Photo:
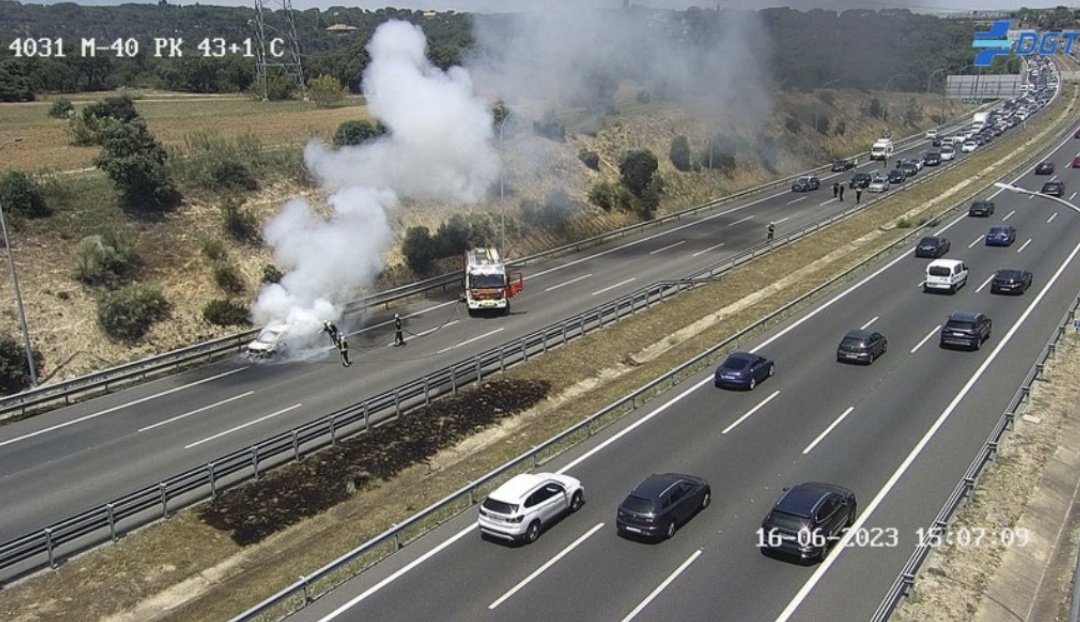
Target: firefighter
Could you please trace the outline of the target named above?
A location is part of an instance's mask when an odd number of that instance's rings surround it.
[[[332,341],[332,344],[336,347],[340,347],[339,342],[341,338],[341,334],[335,323],[331,321],[324,321],[324,331],[328,334]]]
[[[840,191],[840,186],[839,182],[834,182],[832,188],[834,196],[834,198],[838,198]]]
[[[338,346],[342,361],[343,367],[348,367],[352,364],[349,358],[348,346],[346,336],[343,334],[339,333],[338,342]]]
[[[860,205],[862,193],[862,189],[860,188],[856,188],[856,203]]]
[[[767,229],[767,241],[772,242],[774,238],[775,229],[775,225],[773,222],[769,222]]]
[[[839,201],[843,201],[844,192],[845,188],[844,189],[844,184],[840,183],[839,186],[838,193],[839,197]]]
[[[406,343],[403,334],[403,323],[399,314],[395,314],[394,318],[395,336],[395,347],[404,346]]]

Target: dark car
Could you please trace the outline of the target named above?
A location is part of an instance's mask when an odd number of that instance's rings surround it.
[[[872,180],[871,176],[867,173],[860,172],[853,175],[853,176],[849,182],[849,188],[854,189],[859,188],[864,189],[868,187]]]
[[[990,292],[992,294],[1006,293],[1013,294],[1022,294],[1031,286],[1033,277],[1031,272],[1015,269],[1002,269],[997,271],[991,281]]]
[[[1071,167],[1074,168],[1080,168],[1080,156],[1077,156],[1072,160]]]
[[[907,176],[904,172],[898,169],[893,169],[887,172],[887,178],[890,184],[902,183],[906,180]]]
[[[939,166],[942,161],[940,152],[932,151],[927,153],[924,157],[924,162],[925,166]]]
[[[940,147],[942,144],[942,137],[940,136],[935,136],[931,141],[932,146],[936,147]]]
[[[729,355],[721,365],[715,371],[714,382],[716,387],[727,388],[739,388],[754,389],[758,383],[773,375],[775,370],[774,362],[764,357],[755,354],[743,352],[736,352]]]
[[[996,225],[991,227],[986,236],[985,241],[985,246],[1010,246],[1016,239],[1016,229],[1009,225]]]
[[[910,178],[914,176],[919,172],[919,168],[917,164],[911,161],[901,161],[896,168],[904,172],[906,176]]]
[[[800,176],[792,183],[792,191],[797,192],[803,192],[820,189],[820,180],[814,176]]]
[[[1080,129],[1078,129],[1074,134],[1074,138],[1079,139],[1080,139]]]
[[[982,313],[957,311],[951,314],[940,332],[940,347],[944,348],[958,346],[976,350],[990,337],[992,328],[992,321]]]
[[[993,201],[983,199],[974,201],[969,207],[969,216],[974,217],[988,217],[993,215],[996,206]]]
[[[1053,162],[1045,161],[1037,165],[1034,171],[1036,175],[1050,175],[1054,174],[1055,170],[1055,166]]]
[[[832,172],[843,172],[855,168],[857,165],[857,159],[853,158],[846,159],[838,159],[833,162],[831,169]]]
[[[876,358],[884,354],[887,350],[887,340],[881,333],[862,330],[851,330],[842,338],[837,350],[837,362],[856,362],[872,364]]]
[[[654,538],[671,538],[679,526],[684,524],[700,510],[706,508],[711,500],[711,487],[705,480],[691,475],[668,473],[651,475],[633,489],[618,507],[616,521],[617,532],[621,535],[631,534]]]
[[[1045,183],[1042,187],[1041,192],[1044,194],[1061,197],[1065,194],[1065,184],[1061,181],[1052,181]]]
[[[844,530],[854,524],[857,513],[857,502],[854,492],[833,484],[810,482],[787,489],[764,519],[758,534],[758,544],[763,554],[774,556],[791,556],[804,563],[823,560],[833,545],[841,538]]]
[[[922,258],[937,258],[946,254],[951,248],[951,241],[943,237],[928,236],[921,239],[915,250],[915,256]]]

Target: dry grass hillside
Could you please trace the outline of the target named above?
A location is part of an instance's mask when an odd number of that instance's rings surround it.
[[[47,362],[41,375],[55,381],[237,330],[214,326],[202,319],[202,308],[209,300],[224,297],[212,279],[210,263],[201,252],[207,238],[222,238],[230,262],[238,268],[246,286],[237,299],[250,302],[256,295],[263,267],[273,259],[265,247],[232,241],[222,234],[221,197],[202,191],[188,191],[183,207],[157,220],[137,220],[120,210],[105,179],[95,171],[71,172],[90,167],[96,149],[67,145],[62,123],[46,116],[48,102],[0,105],[0,143],[14,133],[24,140],[0,151],[0,171],[16,169],[38,174],[49,190],[56,213],[47,219],[15,221],[12,237],[28,323],[34,346],[42,351]],[[508,134],[503,151],[506,196],[500,201],[498,187],[487,203],[460,208],[461,212],[485,215],[496,231],[501,214],[507,217],[508,255],[519,256],[636,221],[638,216],[616,208],[608,212],[588,203],[588,190],[600,180],[618,181],[618,161],[628,149],[649,149],[657,155],[666,186],[659,212],[669,212],[816,165],[837,156],[865,150],[885,130],[901,136],[935,125],[930,116],[942,114],[943,99],[918,95],[908,123],[898,121],[911,106],[911,94],[838,91],[777,94],[771,113],[754,132],[733,125],[722,129],[740,138],[747,155],[730,174],[707,170],[678,172],[667,157],[673,135],[686,134],[696,156],[714,127],[686,109],[664,103],[640,101],[633,89],[621,90],[616,113],[600,119],[575,111],[561,111],[568,123],[565,143],[536,138],[526,120],[518,124],[517,137]],[[301,102],[262,104],[235,98],[177,97],[166,94],[146,94],[136,104],[151,130],[167,144],[181,149],[192,132],[211,130],[228,137],[254,133],[261,144],[299,156],[296,147],[313,137],[328,138],[340,122],[367,116],[361,102],[321,111]],[[73,279],[77,241],[109,227],[127,230],[142,261],[137,280],[160,282],[170,306],[169,315],[136,344],[112,342],[97,325],[95,291]],[[262,173],[260,189],[243,197],[261,224],[273,216],[286,198],[302,193],[318,203],[320,191],[302,184],[294,167],[289,171]],[[541,199],[556,187],[569,192],[583,207],[564,230],[558,233],[521,225],[521,199]],[[408,226],[425,225],[433,230],[452,213],[443,206],[407,204],[390,217],[401,236]],[[0,331],[18,335],[12,290],[5,270],[0,291]],[[387,250],[383,285],[414,279],[403,266],[398,246]],[[865,106],[875,96],[890,112],[891,124],[865,114]],[[582,147],[598,152],[601,162],[598,172],[588,169],[576,157]],[[829,117],[830,129],[825,135],[811,129],[812,110]],[[755,156],[766,143],[774,172],[767,170]],[[963,104],[950,103],[944,113],[954,117],[963,113]],[[801,128],[792,133],[788,117],[799,117]],[[841,119],[847,128],[841,136],[835,129]]]

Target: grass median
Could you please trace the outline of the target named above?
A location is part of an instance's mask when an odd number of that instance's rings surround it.
[[[243,547],[198,520],[195,511],[187,510],[107,546],[68,561],[57,570],[41,574],[0,592],[0,613],[13,622],[37,620],[135,620],[218,621],[227,619],[410,515],[652,380],[912,232],[904,223],[918,223],[970,197],[1044,147],[1068,121],[1074,95],[1070,93],[1030,122],[1027,131],[1004,137],[923,183],[887,196],[860,213],[726,273],[718,282],[705,285],[505,372],[506,378],[548,382],[555,397],[522,415],[505,420],[372,489],[361,491],[336,507],[252,546]]]

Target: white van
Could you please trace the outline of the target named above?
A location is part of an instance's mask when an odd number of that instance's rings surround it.
[[[951,294],[955,293],[960,287],[966,285],[969,272],[968,268],[962,260],[952,259],[937,259],[930,262],[926,268],[926,275],[922,291],[927,292],[939,290],[944,290]]]

